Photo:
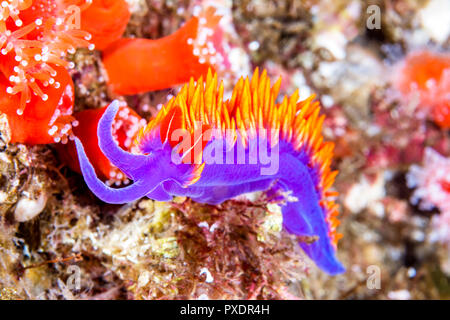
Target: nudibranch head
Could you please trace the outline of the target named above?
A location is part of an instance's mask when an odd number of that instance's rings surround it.
[[[235,131],[230,143],[236,143],[238,137],[243,146],[248,147],[249,140],[262,132],[271,132],[269,139],[276,143],[275,137],[290,145],[295,152],[304,153],[308,156],[308,166],[313,169],[316,182],[316,187],[329,229],[329,237],[335,246],[342,235],[335,231],[339,224],[338,215],[338,205],[331,199],[337,196],[337,192],[330,191],[337,173],[330,168],[334,146],[333,142],[324,142],[321,131],[325,115],[319,116],[320,108],[319,102],[314,100],[314,96],[299,102],[298,90],[289,97],[285,96],[280,103],[276,103],[281,83],[281,78],[272,85],[265,69],[260,76],[258,68],[256,69],[251,80],[240,78],[235,87],[229,100],[223,100],[224,87],[222,83],[218,84],[217,75],[209,71],[204,82],[202,76],[196,83],[192,77],[189,84],[185,85],[176,96],[172,98],[137,136],[136,144],[144,155],[164,144],[168,144],[175,149],[180,141],[178,132],[172,140],[175,131],[180,130],[190,135],[191,148],[182,154],[183,163],[191,163],[193,167],[190,181],[185,181],[185,185],[191,185],[200,179],[204,165],[201,152],[210,140],[209,127],[218,130],[224,137]],[[200,152],[194,152],[198,143]]]
[[[109,161],[109,160],[100,150],[97,132],[99,121],[105,112],[107,107],[96,109],[90,109],[75,113],[74,117],[79,124],[73,130],[74,135],[83,143],[86,153],[96,172],[109,185],[113,185],[127,184],[129,181],[127,176]],[[119,108],[112,124],[112,136],[116,144],[125,151],[136,153],[139,151],[133,145],[133,141],[141,128],[145,127],[146,121],[122,102],[118,102]],[[74,171],[81,172],[80,167],[76,153],[75,145],[72,141],[65,146],[59,146],[58,149],[60,156],[68,165]]]

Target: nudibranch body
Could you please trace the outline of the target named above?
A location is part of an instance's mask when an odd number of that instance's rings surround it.
[[[77,47],[89,47],[93,49],[89,42],[90,36],[87,32],[78,29],[76,24],[77,16],[83,8],[68,5],[64,0],[7,0],[1,2],[0,11],[0,81],[1,97],[0,112],[5,113],[12,131],[12,142],[28,143],[33,144],[67,141],[70,136],[74,120],[71,116],[73,104],[73,84],[67,69],[73,65],[65,59],[67,53],[73,53]]]
[[[320,131],[325,116],[319,116],[320,106],[312,97],[298,103],[298,90],[291,97],[284,97],[281,103],[276,103],[281,78],[272,87],[265,71],[261,74],[256,70],[251,81],[240,78],[229,100],[223,101],[223,82],[218,86],[217,77],[209,71],[205,81],[201,78],[195,83],[193,79],[168,103],[137,137],[136,144],[140,150],[139,154],[128,153],[116,145],[111,134],[111,125],[118,109],[117,103],[112,103],[103,115],[98,127],[99,146],[106,157],[133,181],[132,185],[119,189],[110,188],[99,180],[87,158],[81,140],[75,139],[82,173],[88,186],[103,201],[111,203],[126,203],[144,196],[160,201],[170,201],[173,196],[187,196],[200,203],[217,204],[244,193],[267,190],[280,191],[287,196],[282,209],[283,224],[287,231],[301,237],[313,237],[313,242],[300,242],[300,246],[319,267],[330,274],[342,273],[344,269],[335,256],[336,244],[341,235],[336,232],[338,207],[331,198],[338,194],[330,190],[337,172],[330,169],[334,143],[324,142]]]
[[[128,95],[168,88],[189,81],[190,77],[196,77],[207,74],[208,69],[219,63],[223,58],[217,50],[215,43],[216,34],[215,29],[221,17],[216,15],[214,9],[209,7],[193,17],[174,33],[168,36],[156,40],[139,38],[123,38],[116,41],[103,51],[103,62],[109,78],[108,83],[116,94]]]

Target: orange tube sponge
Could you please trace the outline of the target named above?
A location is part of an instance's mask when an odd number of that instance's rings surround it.
[[[114,166],[102,152],[99,146],[97,131],[98,123],[107,107],[102,107],[104,108],[84,110],[73,115],[80,124],[73,129],[74,135],[78,137],[83,143],[88,157],[96,170],[97,174],[105,180],[109,184],[127,182],[127,177],[115,166]],[[130,108],[123,104],[120,108],[114,122],[113,133],[115,139],[120,147],[127,151],[133,151],[134,140],[141,128],[145,127],[146,121]],[[61,159],[74,171],[81,173],[76,150],[74,142],[70,141],[67,145],[58,145],[58,152]]]
[[[120,39],[109,47],[104,53],[103,62],[109,78],[109,84],[114,92],[118,94],[128,95],[166,88],[189,81],[190,77],[197,78],[201,75],[206,75],[209,68],[219,62],[220,58],[214,45],[215,29],[221,17],[215,15],[215,9],[209,7],[196,16],[192,17],[188,22],[173,34],[157,40],[145,39]]]

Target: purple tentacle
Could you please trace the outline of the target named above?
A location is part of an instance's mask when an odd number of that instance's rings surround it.
[[[138,178],[137,170],[147,163],[148,156],[129,153],[120,148],[114,140],[112,134],[112,125],[119,108],[119,101],[115,100],[109,105],[99,122],[97,131],[99,142],[99,146],[101,150],[109,160],[113,164],[116,166],[130,178],[134,180]]]
[[[100,199],[105,202],[115,204],[119,204],[131,202],[144,196],[157,186],[157,184],[150,185],[142,180],[135,181],[132,185],[119,189],[115,189],[107,186],[100,180],[97,177],[94,169],[87,157],[82,144],[78,138],[75,138],[75,142],[78,154],[81,170],[87,185],[94,194]]]

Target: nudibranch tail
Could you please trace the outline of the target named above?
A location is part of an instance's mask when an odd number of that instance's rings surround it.
[[[323,270],[332,275],[340,274],[346,270],[336,257],[336,245],[334,240],[333,233],[329,231],[330,227],[326,217],[327,212],[321,206],[314,180],[309,168],[303,164],[300,160],[290,154],[283,155],[283,166],[279,183],[284,190],[292,192],[293,200],[288,199],[287,203],[282,207],[283,219],[283,224],[287,231],[302,238],[309,237],[314,241],[300,241],[299,244],[308,256]]]

